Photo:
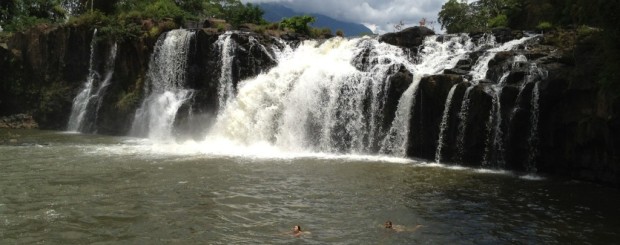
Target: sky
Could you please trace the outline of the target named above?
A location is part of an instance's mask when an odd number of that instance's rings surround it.
[[[442,5],[449,0],[242,0],[242,2],[257,3],[279,3],[298,12],[323,14],[338,20],[363,24],[370,28],[373,32],[380,34],[395,31],[395,25],[403,21],[404,27],[417,26],[422,17],[427,19],[427,27],[432,28],[437,32],[441,32],[441,27],[437,22],[437,15],[440,10]]]

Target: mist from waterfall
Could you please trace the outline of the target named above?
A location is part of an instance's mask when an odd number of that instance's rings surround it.
[[[420,50],[418,59],[412,59],[401,48],[380,42],[372,38],[345,39],[334,38],[321,43],[314,41],[305,41],[292,51],[275,54],[280,64],[268,72],[241,82],[238,86],[238,93],[220,114],[206,141],[227,140],[243,145],[267,144],[286,151],[303,152],[334,152],[354,154],[369,154],[381,152],[385,154],[405,156],[411,105],[415,91],[422,76],[437,73],[453,66],[475,47],[467,35],[461,35],[439,40],[435,36],[427,38]],[[385,119],[382,112],[386,104],[386,95],[389,88],[388,79],[400,69],[406,69],[414,75],[413,81],[400,99],[395,117],[386,129],[380,126]],[[220,37],[221,43],[226,43],[225,38]]]

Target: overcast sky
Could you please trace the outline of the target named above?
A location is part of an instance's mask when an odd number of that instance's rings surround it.
[[[437,22],[437,14],[440,10],[442,5],[449,0],[241,0],[244,2],[256,3],[275,2],[280,3],[298,12],[302,12],[323,14],[339,20],[363,24],[367,26],[376,33],[380,34],[394,31],[394,25],[402,21],[406,27],[417,25],[422,18],[427,18],[427,27],[431,28],[432,26],[429,22],[434,21],[434,28],[438,33],[441,28]]]

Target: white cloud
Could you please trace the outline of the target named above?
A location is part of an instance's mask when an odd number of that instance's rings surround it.
[[[394,31],[394,25],[402,21],[406,27],[417,25],[422,18],[427,18],[427,26],[432,27],[429,22],[434,21],[434,29],[439,32],[440,26],[436,22],[438,13],[442,5],[448,0],[243,0],[243,2],[259,3],[272,2],[278,2],[298,12],[315,13],[323,14],[339,20],[347,21],[357,23],[363,23],[375,32],[382,33]]]

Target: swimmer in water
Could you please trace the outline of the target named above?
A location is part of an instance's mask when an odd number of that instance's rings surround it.
[[[293,228],[293,233],[292,231],[293,236],[298,237],[302,235],[303,233],[301,227],[299,225],[295,225]]]
[[[421,227],[423,226],[419,224],[412,228],[408,228],[404,226],[398,225],[393,225],[393,224],[390,220],[386,220],[384,224],[384,228],[392,230],[398,232],[402,232],[406,231],[410,232],[414,232]]]

